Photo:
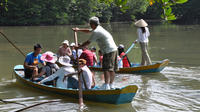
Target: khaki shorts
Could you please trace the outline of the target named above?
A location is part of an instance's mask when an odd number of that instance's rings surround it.
[[[114,51],[103,55],[103,60],[102,67],[103,71],[117,71],[118,69],[117,53],[117,52],[118,51]]]

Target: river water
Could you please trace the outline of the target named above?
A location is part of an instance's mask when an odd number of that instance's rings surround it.
[[[114,105],[84,101],[87,107],[84,111],[87,112],[161,112],[199,112],[200,108],[200,53],[199,41],[200,29],[200,25],[168,25],[154,24],[148,23],[150,24],[149,28],[151,33],[149,47],[149,53],[152,60],[154,62],[160,61],[164,59],[169,59],[170,63],[164,70],[159,73],[143,74],[116,74],[115,86],[123,86],[131,84],[137,85],[139,88],[137,93],[131,104]],[[40,102],[55,100],[59,102],[47,103],[27,110],[24,112],[33,112],[37,111],[44,112],[74,112],[78,111],[78,100],[41,91],[16,82],[15,77],[13,77],[13,67],[18,64],[23,64],[24,57],[15,49],[1,36],[0,39],[0,99],[3,99],[7,101],[13,101],[24,104],[28,106],[36,104]],[[62,41],[66,39],[72,42],[73,40],[73,32],[71,28],[76,26],[33,26],[29,27],[0,27],[0,31],[4,33],[8,38],[26,54],[32,51],[34,43],[40,43],[43,47],[43,52],[48,51],[56,52]],[[117,44],[124,44],[126,49],[127,49],[136,38],[136,28],[130,23],[112,23],[110,24],[102,24],[106,29],[111,32]],[[0,112],[12,112],[24,108],[24,106],[12,103],[7,104],[0,102]],[[136,45],[128,54],[130,60],[135,63],[139,63],[141,57],[139,45]],[[90,34],[78,33],[78,41],[82,42],[88,39]],[[98,84],[101,85],[103,82],[100,77],[102,73],[97,73],[96,78]],[[90,46],[98,46],[95,42]],[[77,26],[80,27],[87,27],[87,25]]]

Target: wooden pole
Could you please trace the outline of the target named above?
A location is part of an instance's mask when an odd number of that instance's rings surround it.
[[[80,109],[82,109],[84,105],[83,101],[82,88],[82,84],[80,79],[81,75],[79,71],[80,71],[79,60],[78,53],[78,49],[76,49],[76,58],[77,62],[78,74],[79,90],[79,103]],[[75,30],[74,32],[74,40],[77,47],[78,45],[77,33]]]
[[[0,33],[11,45],[15,48],[25,57],[27,56],[13,43],[8,39],[6,35],[1,32]]]

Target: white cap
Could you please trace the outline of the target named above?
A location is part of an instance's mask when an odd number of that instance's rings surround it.
[[[65,45],[69,46],[69,41],[68,40],[64,40],[62,43],[63,44],[67,44]]]
[[[99,19],[98,17],[94,16],[89,19],[89,23],[94,23],[98,25],[100,24]]]
[[[124,48],[124,45],[123,44],[119,44],[118,48]]]
[[[70,46],[75,46],[75,43],[71,43]]]

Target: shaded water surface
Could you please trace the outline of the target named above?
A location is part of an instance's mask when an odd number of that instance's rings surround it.
[[[200,29],[199,25],[150,25],[150,31],[151,33],[149,47],[150,58],[155,62],[160,61],[166,58],[170,60],[170,64],[160,73],[142,74],[116,74],[115,85],[120,87],[131,84],[137,85],[139,88],[137,93],[132,103],[119,105],[114,105],[85,101],[87,108],[83,111],[88,112],[136,112],[134,111],[143,112],[186,112],[190,111],[197,112],[200,110],[200,85],[199,87],[200,79],[200,54],[199,41]],[[24,57],[15,50],[4,38],[0,37],[0,98],[9,101],[13,101],[24,104],[28,106],[41,102],[56,100],[59,102],[48,103],[25,110],[28,112],[33,112],[37,111],[44,112],[74,112],[78,111],[78,100],[41,91],[16,82],[15,78],[13,76],[13,67],[18,64],[23,64]],[[68,39],[71,43],[73,40],[73,33],[71,28],[75,26],[36,26],[32,27],[0,27],[0,31],[4,32],[10,40],[18,46],[25,54],[31,52],[35,43],[40,43],[43,47],[43,52],[48,50],[56,52],[59,46],[64,39]],[[136,38],[136,28],[132,25],[124,23],[113,23],[109,25],[103,24],[104,27],[111,32],[117,44],[124,44],[127,49]],[[12,103],[5,104],[0,102],[0,112],[16,111],[24,107],[24,106]],[[128,55],[131,61],[139,63],[141,58],[139,45],[136,45]],[[90,34],[78,33],[78,39],[80,43],[87,40]],[[98,85],[100,85],[104,82],[101,79],[101,73],[97,73],[96,78]],[[97,46],[95,42],[91,45]],[[79,26],[83,28],[87,26]]]

